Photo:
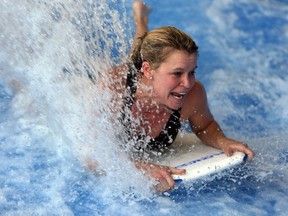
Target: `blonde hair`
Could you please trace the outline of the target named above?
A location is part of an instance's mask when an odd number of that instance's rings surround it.
[[[165,26],[151,31],[147,33],[138,39],[138,42],[132,52],[130,57],[132,62],[138,71],[140,70],[144,61],[148,61],[153,69],[157,69],[160,65],[169,55],[173,50],[185,51],[189,54],[198,54],[198,48],[196,44],[191,37],[184,32],[174,27],[169,26]]]

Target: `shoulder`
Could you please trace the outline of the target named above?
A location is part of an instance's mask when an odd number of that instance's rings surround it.
[[[194,92],[199,93],[203,93],[201,94],[205,93],[206,95],[206,92],[203,84],[198,80],[196,80],[195,83],[190,92],[192,94]]]
[[[184,103],[182,107],[182,115],[184,119],[188,119],[191,115],[193,115],[197,113],[199,114],[200,113],[208,108],[206,92],[204,87],[202,83],[199,81],[197,79],[194,85],[187,95],[185,99]]]
[[[113,68],[109,70],[109,74],[113,75],[113,77],[119,78],[124,76],[124,77],[126,76],[129,69],[129,66],[126,64],[122,64],[124,65],[121,65],[114,67]]]
[[[187,95],[184,105],[186,104],[188,105],[195,104],[199,102],[205,102],[207,99],[206,95],[206,91],[202,83],[198,80],[196,80],[194,85],[191,89]]]
[[[129,68],[128,64],[124,64],[111,68],[108,72],[108,76],[109,88],[119,93],[123,93],[124,88],[125,90],[127,76],[129,69]]]

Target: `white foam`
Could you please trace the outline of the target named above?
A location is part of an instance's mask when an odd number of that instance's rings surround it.
[[[124,201],[146,199],[153,195],[150,190],[152,185],[135,167],[120,149],[119,142],[114,136],[114,127],[111,123],[110,106],[111,94],[107,90],[92,82],[88,75],[94,76],[96,80],[117,62],[121,62],[128,46],[126,37],[130,37],[129,32],[124,33],[125,15],[121,14],[115,9],[111,9],[107,2],[80,1],[82,2],[68,1],[64,4],[60,1],[47,2],[11,1],[1,1],[1,8],[1,39],[1,70],[2,84],[13,97],[7,115],[8,121],[0,125],[9,124],[5,131],[1,131],[1,137],[6,137],[4,152],[13,154],[1,164],[6,166],[8,191],[4,191],[2,202],[15,214],[25,214],[32,211],[40,214],[54,208],[62,214],[72,214],[62,196],[68,183],[79,170],[85,171],[83,162],[88,153],[98,162],[100,168],[105,170],[106,176],[98,177],[91,175],[87,181],[98,183],[97,195],[103,199],[103,203],[109,203],[116,199],[120,199]],[[11,184],[21,187],[26,187],[29,194],[34,190],[39,191],[40,201],[36,195],[25,201],[23,192],[17,192]],[[15,212],[11,206],[13,200],[5,200],[5,196],[12,196],[11,193],[20,195],[15,200],[19,200],[19,207]],[[113,59],[111,55],[112,49],[116,44],[120,54]],[[43,197],[45,205],[36,207]],[[14,167],[15,171],[9,171],[9,167]],[[18,171],[22,169],[20,177]],[[15,150],[11,147],[16,144]],[[80,173],[79,178],[84,174]],[[30,201],[30,205],[25,204]],[[47,182],[43,183],[44,178]]]
[[[96,78],[114,64],[124,60],[127,39],[131,37],[125,26],[127,21],[125,12],[121,13],[104,1],[41,1],[35,2],[10,0],[3,0],[0,4],[1,8],[0,67],[1,82],[7,95],[5,102],[8,110],[3,109],[5,119],[0,124],[1,172],[0,181],[4,183],[0,191],[0,204],[8,209],[7,215],[54,214],[71,215],[82,211],[112,214],[128,214],[147,215],[159,212],[163,214],[189,212],[208,214],[211,210],[232,214],[235,209],[239,212],[244,207],[254,212],[266,214],[261,205],[267,191],[277,202],[275,208],[287,209],[284,203],[285,198],[281,192],[265,190],[256,194],[256,206],[238,202],[237,197],[233,197],[233,191],[242,184],[249,187],[249,177],[263,183],[272,176],[285,179],[287,175],[287,163],[273,160],[287,145],[286,141],[278,142],[275,137],[271,140],[251,141],[251,145],[259,155],[242,177],[231,173],[232,188],[227,189],[226,185],[214,186],[209,185],[209,179],[200,186],[194,183],[186,187],[180,195],[166,194],[166,197],[155,197],[150,190],[152,183],[147,181],[135,168],[118,146],[119,141],[111,134],[115,128],[107,122],[111,116],[105,110],[111,95],[94,85],[86,74],[88,69]],[[228,97],[246,95],[257,101],[259,105],[275,111],[269,111],[267,115],[256,114],[255,124],[264,125],[270,130],[282,123],[284,128],[287,118],[287,86],[286,65],[280,55],[286,52],[284,43],[273,49],[273,44],[262,47],[264,43],[260,40],[249,50],[239,43],[240,39],[249,37],[249,34],[234,27],[240,18],[232,12],[226,14],[224,10],[236,4],[231,0],[200,3],[204,5],[211,5],[206,11],[211,22],[209,29],[203,29],[201,22],[194,23],[202,35],[208,34],[207,41],[212,50],[217,50],[223,67],[207,72],[210,81],[207,87],[210,104],[214,114],[223,123],[228,114],[245,118],[248,111],[258,110],[257,104],[251,104],[241,109]],[[95,176],[83,168],[81,158],[88,154],[99,163],[100,167],[108,172],[106,176]],[[115,39],[119,44],[120,54],[113,59],[109,58]],[[269,12],[270,2],[265,0],[260,10],[265,15],[275,15],[275,12]],[[278,74],[274,75],[269,69],[272,61],[277,65],[283,65]],[[230,125],[222,124],[229,133],[239,121]],[[287,16],[285,9],[279,6],[279,16]],[[190,23],[191,14],[187,13],[187,21],[182,23]],[[248,135],[252,137],[255,133],[251,130]],[[268,204],[269,200],[265,198],[263,203]],[[252,194],[246,197],[255,199]],[[208,201],[213,204],[202,205]],[[287,31],[287,25],[281,25]],[[181,199],[177,203],[172,199]],[[272,163],[267,166],[267,159]],[[267,121],[273,123],[266,126]],[[288,188],[284,184],[281,189]],[[279,173],[274,171],[279,168]]]

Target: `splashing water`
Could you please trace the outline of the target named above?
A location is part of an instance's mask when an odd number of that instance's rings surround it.
[[[199,69],[197,76],[205,85],[213,113],[227,134],[246,141],[250,144],[257,154],[252,164],[247,164],[210,178],[179,186],[174,191],[160,195],[150,190],[153,183],[143,178],[119,147],[120,142],[115,135],[116,127],[110,123],[112,105],[110,92],[105,87],[109,81],[106,76],[107,71],[114,66],[125,61],[132,35],[131,20],[126,17],[130,14],[131,1],[109,0],[54,1],[4,0],[0,2],[1,9],[0,34],[0,76],[0,214],[9,215],[164,215],[276,215],[280,215],[287,210],[287,133],[288,129],[287,102],[288,89],[287,84],[287,3],[283,1],[269,0],[263,1],[255,0],[251,1],[241,0],[236,3],[231,0],[214,1],[208,0],[191,1],[184,0],[176,1],[146,1],[154,7],[151,16],[151,28],[169,24],[176,26],[192,35],[200,47]],[[86,170],[83,165],[87,155],[97,162],[99,167],[106,171],[106,176]],[[176,16],[166,15],[172,13]]]
[[[113,207],[113,197],[121,197],[126,203],[130,196],[134,201],[142,197],[149,198],[151,184],[142,177],[118,148],[117,140],[113,136],[113,125],[109,124],[111,116],[110,107],[111,95],[107,89],[97,83],[101,76],[105,78],[105,73],[116,63],[123,62],[128,43],[125,38],[131,35],[124,33],[126,16],[118,12],[123,9],[123,2],[89,1],[68,1],[64,3],[60,1],[41,1],[37,2],[27,1],[1,1],[1,8],[1,33],[1,62],[2,92],[6,108],[2,108],[6,116],[1,122],[1,135],[2,157],[5,176],[1,177],[1,201],[3,209],[8,212],[23,214],[37,213],[41,214],[50,211],[57,213],[61,209],[61,214],[72,213],[68,206],[80,200],[76,185],[82,188],[82,193],[94,193],[98,195],[92,199],[98,200],[104,195],[101,211],[105,211],[105,205],[109,205],[109,209]],[[105,169],[106,175],[101,177],[93,176],[81,166],[87,155],[96,159],[100,169]],[[91,203],[91,208],[97,206],[93,200],[85,200]],[[17,177],[20,170],[25,175]],[[8,136],[13,131],[14,137]],[[61,198],[63,192],[66,199]],[[73,179],[74,174],[79,177]]]

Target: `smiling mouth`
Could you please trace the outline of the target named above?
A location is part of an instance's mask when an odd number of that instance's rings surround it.
[[[186,94],[187,93],[180,93],[172,92],[171,94],[174,98],[179,99],[183,99]]]

